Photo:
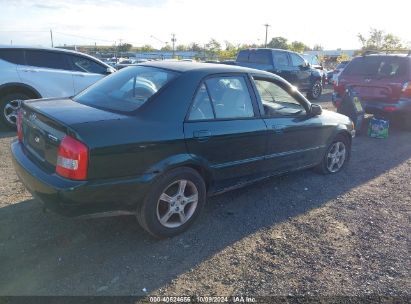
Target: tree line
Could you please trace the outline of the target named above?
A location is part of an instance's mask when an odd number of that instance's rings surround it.
[[[250,48],[260,48],[266,46],[262,44],[234,44],[228,41],[224,41],[224,45],[212,37],[206,44],[201,44],[194,42],[187,44],[180,44],[175,46],[175,51],[192,51],[198,53],[201,57],[214,58],[222,60],[231,59],[235,58],[239,50]],[[368,36],[359,33],[357,36],[362,45],[361,49],[356,52],[357,55],[370,50],[376,51],[381,50],[385,51],[406,49],[406,47],[400,38],[391,33],[386,33],[382,30],[371,28]],[[321,44],[315,44],[312,48],[300,41],[296,41],[288,42],[287,38],[280,36],[271,39],[267,44],[267,48],[272,48],[289,50],[300,53],[312,50],[320,51],[324,49]],[[96,47],[96,51],[105,51],[110,50],[120,52],[127,52],[131,51],[138,52],[167,51],[173,51],[172,46],[168,43],[159,49],[155,48],[149,44],[138,47],[128,43],[101,48]]]

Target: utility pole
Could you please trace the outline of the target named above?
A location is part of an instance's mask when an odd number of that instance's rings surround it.
[[[176,40],[175,35],[173,32],[171,41],[172,43],[173,56],[173,60],[175,57],[175,44]]]
[[[11,40],[10,39],[10,44],[13,45],[13,41]]]
[[[264,24],[265,28],[266,28],[265,35],[265,49],[267,46],[267,42],[268,28],[270,25],[268,24]]]
[[[50,29],[50,32],[51,44],[52,49],[54,46],[53,40],[53,36],[52,29]]]

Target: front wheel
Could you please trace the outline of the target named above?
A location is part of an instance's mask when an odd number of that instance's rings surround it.
[[[320,173],[325,174],[333,174],[341,171],[348,161],[350,156],[350,148],[351,150],[350,144],[345,135],[338,135],[329,146],[323,158],[321,163],[315,169]]]
[[[316,100],[320,98],[322,91],[322,85],[320,80],[317,80],[312,86],[310,90],[307,95],[308,98],[314,100]]]
[[[194,221],[198,216],[203,208],[206,200],[206,188],[203,178],[193,169],[184,167],[171,170],[159,178],[152,187],[137,213],[137,220],[144,229],[157,238],[164,238],[174,236],[186,230]]]

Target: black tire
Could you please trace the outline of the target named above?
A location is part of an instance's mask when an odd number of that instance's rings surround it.
[[[190,168],[184,167],[173,169],[160,176],[154,183],[146,197],[137,211],[137,219],[140,225],[148,232],[156,238],[165,238],[172,237],[183,232],[189,228],[201,212],[206,201],[206,188],[204,180],[198,172]],[[159,215],[159,210],[160,202],[165,203],[159,197],[172,185],[182,180],[185,180],[191,182],[190,186],[195,186],[198,194],[198,200],[195,208],[188,220],[177,227],[166,227],[160,222]],[[175,216],[179,219],[179,214],[174,213],[170,220]],[[188,203],[183,209],[190,206]],[[170,203],[169,208],[172,208]]]
[[[15,117],[9,117],[11,116],[6,117],[6,115],[12,111],[10,107],[10,105],[14,107],[16,106],[13,102],[13,101],[20,100],[26,100],[31,98],[31,97],[23,93],[19,93],[15,92],[17,93],[10,93],[5,95],[0,98],[0,111],[1,117],[0,122],[5,126],[11,129],[16,129],[16,120],[17,116]]]
[[[339,172],[345,167],[349,160],[351,155],[351,145],[346,135],[338,134],[334,139],[330,145],[328,146],[326,151],[320,164],[319,164],[314,168],[318,173],[325,174],[334,174]],[[335,146],[336,143],[341,143],[344,145],[345,149],[345,154],[344,159],[340,167],[335,171],[330,170],[329,166],[330,164],[329,159],[330,161],[329,154]]]
[[[322,85],[320,80],[316,80],[307,94],[307,97],[311,100],[316,100],[320,98],[321,97],[322,89]]]

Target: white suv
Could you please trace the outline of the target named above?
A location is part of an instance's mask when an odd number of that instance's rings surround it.
[[[116,71],[112,67],[93,57],[79,52],[53,48],[40,48],[8,46],[0,46],[0,122],[3,122],[6,126],[15,127],[17,116],[17,110],[20,100],[57,97],[68,97],[76,94],[106,75]]]

